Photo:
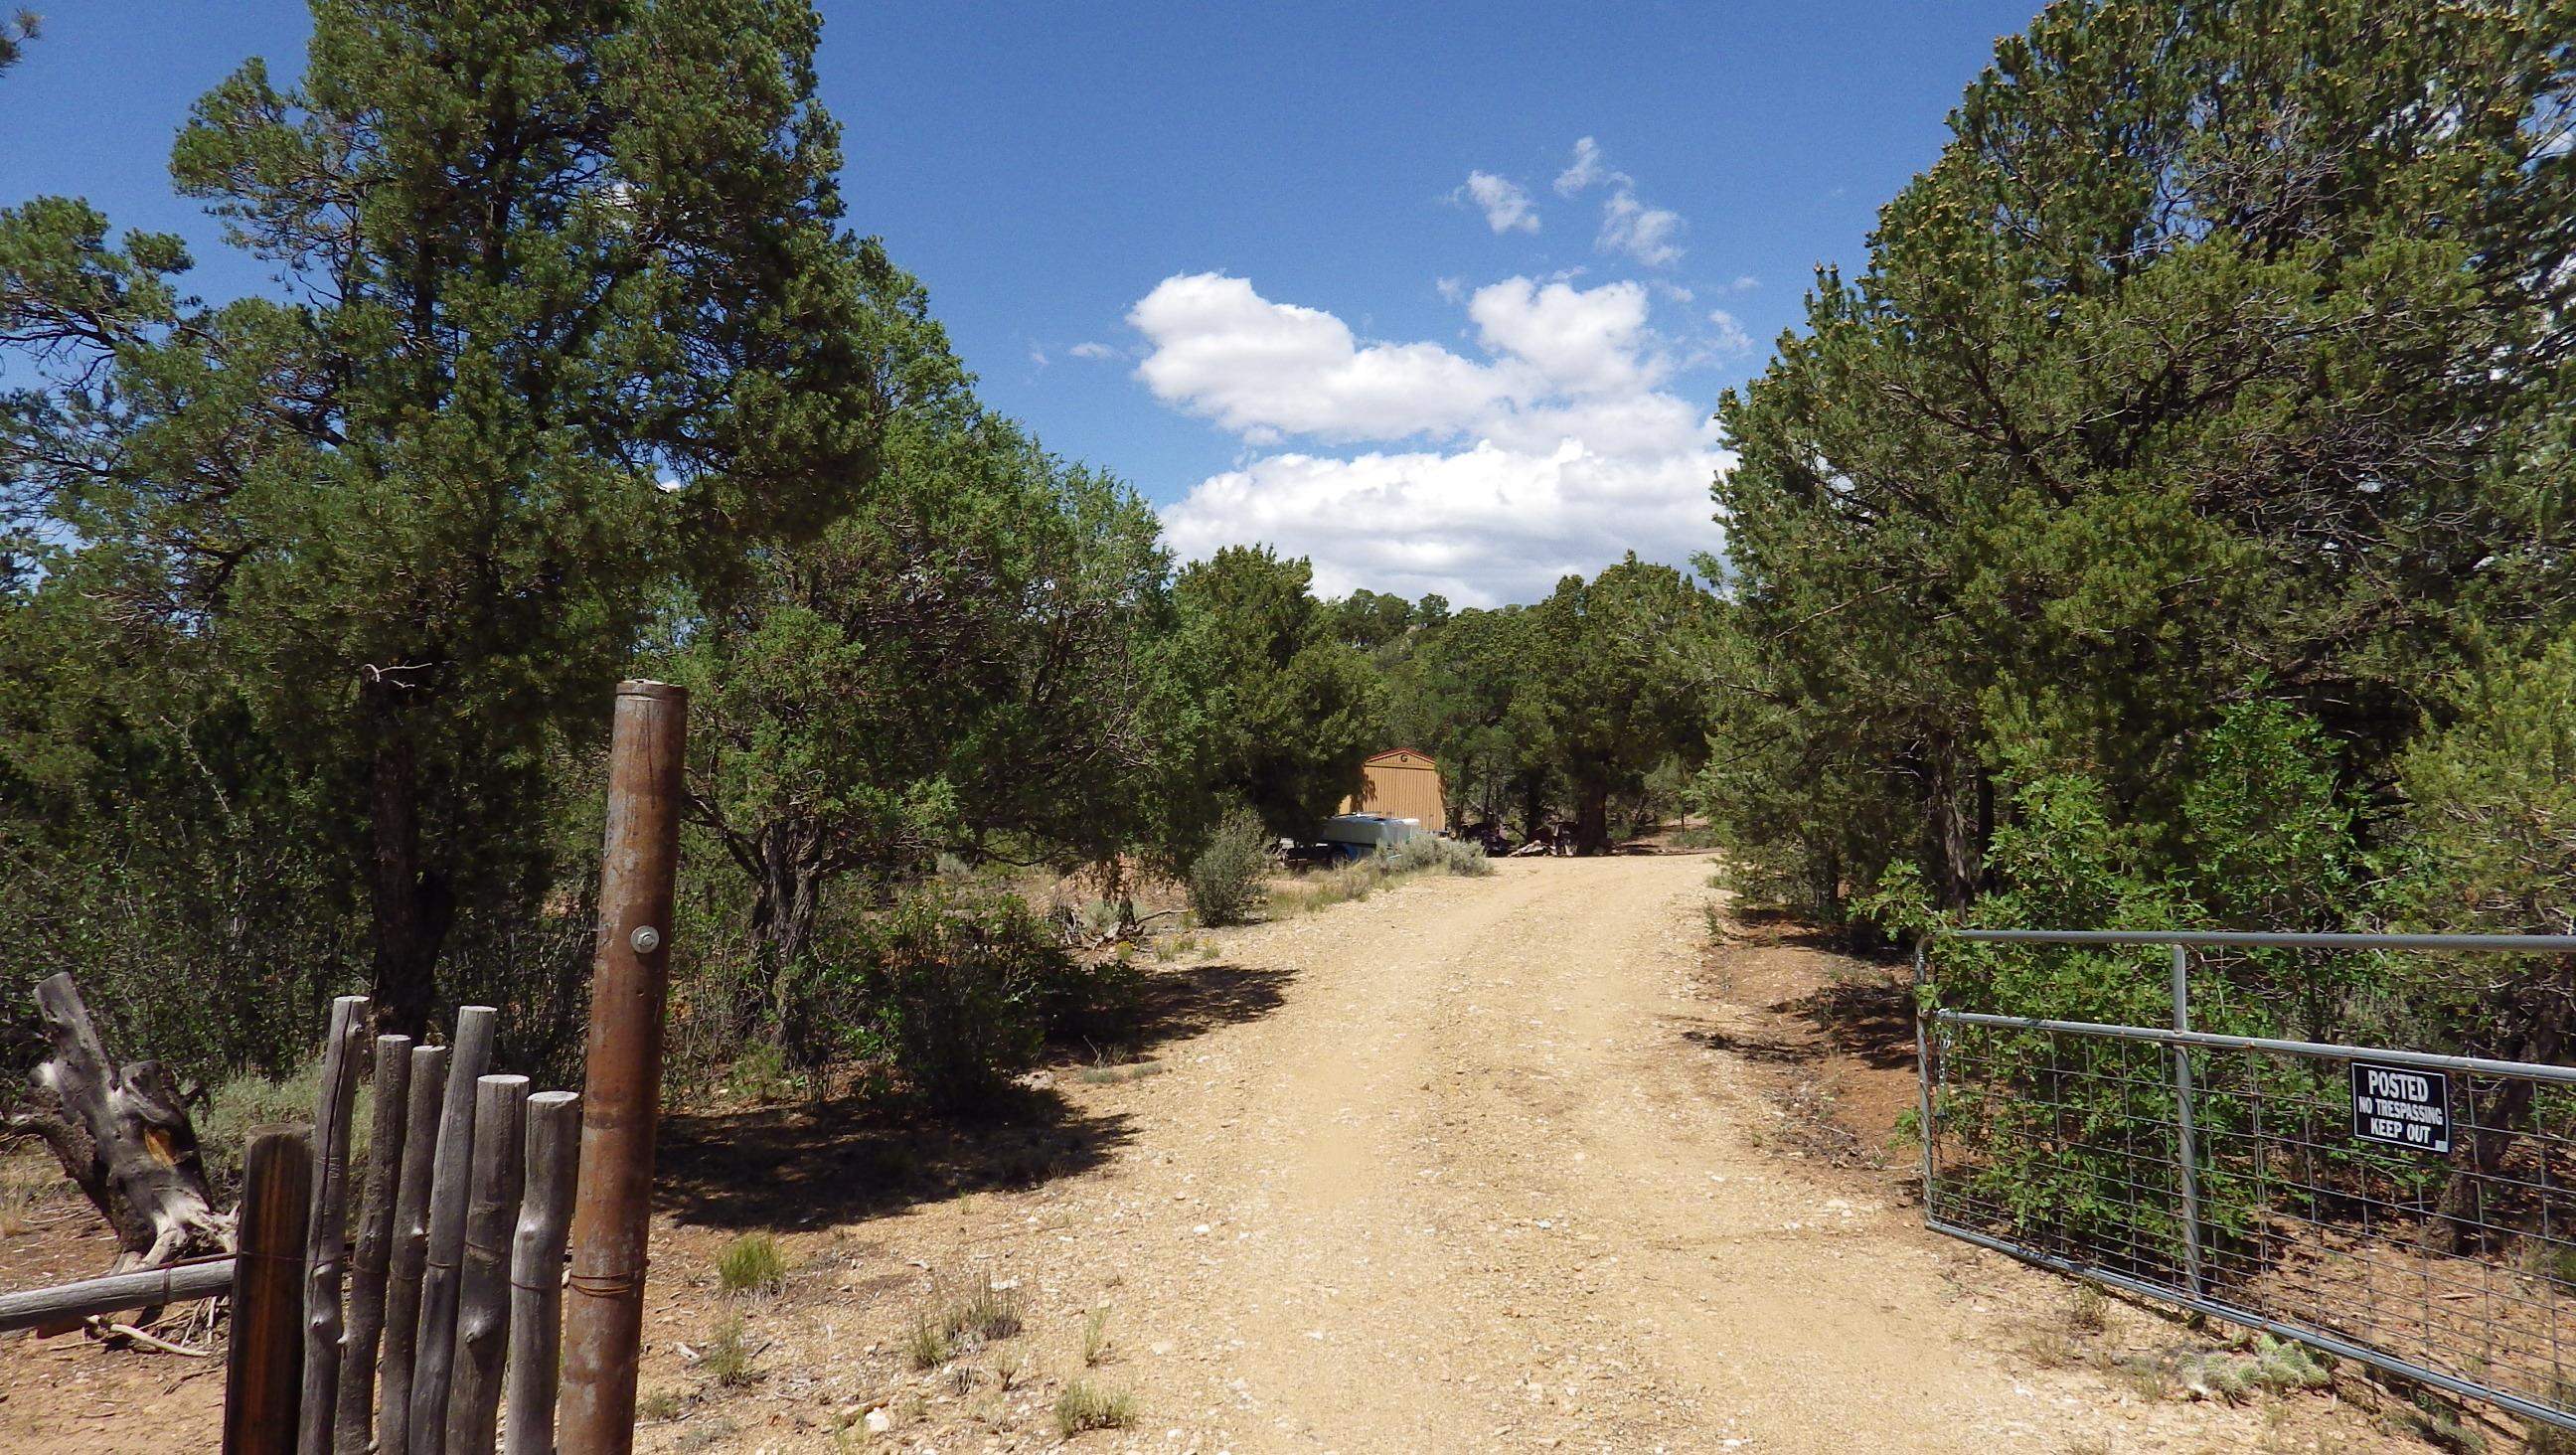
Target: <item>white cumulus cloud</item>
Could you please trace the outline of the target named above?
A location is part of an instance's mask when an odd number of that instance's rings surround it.
[[[1461,191],[1481,209],[1491,230],[1498,235],[1511,231],[1538,232],[1541,223],[1529,195],[1519,184],[1498,175],[1472,170]]]
[[[1264,299],[1248,280],[1210,273],[1167,278],[1128,314],[1147,344],[1137,374],[1164,402],[1222,424],[1256,452],[1234,468],[1204,480],[1162,512],[1173,546],[1188,559],[1234,543],[1262,543],[1315,560],[1319,590],[1337,594],[1360,586],[1412,595],[1434,590],[1465,606],[1535,599],[1566,572],[1593,573],[1630,550],[1677,565],[1721,543],[1707,488],[1727,462],[1705,409],[1661,389],[1673,366],[1649,319],[1649,290],[1627,280],[1584,289],[1566,280],[1503,279],[1463,297],[1481,358],[1428,342],[1364,341],[1331,312]],[[1314,443],[1371,446],[1355,453],[1316,449]]]
[[[1213,273],[1168,277],[1132,308],[1127,318],[1151,346],[1137,373],[1159,398],[1246,434],[1259,430],[1343,440],[1452,437],[1508,399],[1513,386],[1504,369],[1464,359],[1433,343],[1360,343],[1345,323],[1328,312],[1262,299],[1247,280]]]
[[[1663,365],[1650,355],[1647,290],[1635,282],[1616,282],[1585,291],[1558,280],[1540,287],[1527,278],[1514,278],[1476,290],[1467,309],[1487,350],[1526,361],[1557,387],[1576,394],[1642,387],[1661,375]]]
[[[1090,361],[1099,361],[1123,356],[1119,350],[1095,341],[1084,341],[1071,346],[1067,351],[1070,356]]]
[[[1318,593],[1339,596],[1361,586],[1411,597],[1434,591],[1465,607],[1539,599],[1565,574],[1592,575],[1630,551],[1685,567],[1691,549],[1714,549],[1723,538],[1710,518],[1709,483],[1724,459],[1714,450],[1653,457],[1605,455],[1570,437],[1546,453],[1513,450],[1488,440],[1456,452],[1366,453],[1350,458],[1278,453],[1210,478],[1163,512],[1169,539],[1183,558],[1200,558],[1227,544],[1262,542],[1314,560]]]

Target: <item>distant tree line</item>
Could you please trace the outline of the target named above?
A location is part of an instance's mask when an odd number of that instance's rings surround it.
[[[1704,758],[1710,698],[1696,651],[1714,629],[1720,604],[1705,586],[1676,569],[1631,556],[1591,578],[1568,576],[1537,604],[1455,611],[1437,594],[1413,602],[1363,589],[1330,604],[1331,633],[1365,655],[1381,684],[1371,733],[1377,747],[1410,746],[1431,755],[1441,769],[1455,825],[1516,841],[1558,832],[1577,852],[1598,853],[1681,808],[1689,774]]]

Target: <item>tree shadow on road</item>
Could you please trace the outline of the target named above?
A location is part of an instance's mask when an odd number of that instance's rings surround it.
[[[1089,1111],[1052,1086],[1015,1086],[973,1118],[941,1117],[899,1096],[863,1091],[818,1101],[665,1115],[661,1132],[655,1203],[679,1222],[731,1230],[781,1230],[858,1219],[979,1191],[1023,1189],[1097,1168],[1134,1137],[1129,1115]],[[1145,972],[1134,1020],[1114,1042],[1128,1056],[1267,1014],[1281,1005],[1294,972],[1212,964]],[[1098,1046],[1058,1047],[1058,1068],[1110,1059]]]
[[[1094,1168],[1133,1137],[1127,1116],[1084,1113],[1054,1089],[1015,1088],[987,1116],[969,1120],[937,1117],[901,1099],[861,1093],[819,1102],[665,1116],[656,1184],[656,1204],[680,1222],[729,1229],[788,1229],[866,1217],[977,1191],[1023,1188]]]
[[[1170,1042],[1188,1039],[1220,1027],[1257,1019],[1280,1007],[1296,974],[1294,970],[1244,967],[1218,962],[1189,967],[1148,971],[1143,978],[1138,1015],[1128,1045],[1139,1053]]]

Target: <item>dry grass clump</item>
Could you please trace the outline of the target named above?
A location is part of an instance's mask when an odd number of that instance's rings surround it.
[[[2132,1355],[2110,1358],[2103,1365],[2104,1372],[2124,1384],[2141,1399],[2148,1402],[2156,1402],[2167,1398],[2172,1391],[2172,1375],[2165,1361],[2152,1355]]]
[[[2079,1283],[2075,1289],[2068,1313],[2068,1324],[2076,1332],[2089,1335],[2102,1333],[2107,1326],[2107,1297],[2100,1286],[2092,1283]]]
[[[68,1184],[50,1157],[29,1153],[0,1156],[0,1237],[17,1236],[31,1231],[41,1222],[37,1211],[49,1196]]]
[[[1085,1316],[1078,1347],[1084,1367],[1095,1367],[1108,1357],[1112,1342],[1106,1332],[1111,1310],[1105,1306],[1091,1309]]]
[[[1138,1080],[1165,1072],[1168,1068],[1157,1061],[1143,1060],[1121,1065],[1101,1064],[1083,1068],[1076,1072],[1077,1081],[1090,1085],[1108,1085]]]
[[[927,1311],[916,1312],[903,1340],[902,1347],[908,1364],[915,1370],[933,1369],[949,1360],[955,1353],[954,1341]]]
[[[1025,1327],[1017,1289],[1002,1289],[986,1275],[946,1299],[943,1322],[950,1336],[970,1336],[984,1343],[1014,1337]]]
[[[1389,881],[1388,872],[1374,859],[1365,859],[1306,874],[1291,883],[1274,886],[1269,890],[1267,914],[1273,920],[1324,909],[1337,904],[1363,901]]]
[[[1086,1379],[1077,1377],[1068,1383],[1058,1399],[1055,1409],[1056,1428],[1060,1436],[1066,1438],[1088,1430],[1129,1428],[1137,1421],[1137,1401],[1131,1392],[1106,1390]]]
[[[2084,1362],[2082,1350],[2065,1334],[2050,1330],[2036,1335],[2021,1346],[2021,1352],[2038,1367],[2044,1369],[2059,1369],[2071,1367]]]
[[[1473,878],[1493,874],[1493,864],[1480,844],[1421,835],[1392,849],[1306,875],[1291,884],[1273,887],[1269,895],[1269,917],[1278,918],[1365,899],[1379,890],[1418,874],[1441,873]]]
[[[1019,1291],[998,1286],[988,1275],[981,1275],[963,1285],[940,1284],[931,1299],[916,1311],[901,1346],[909,1365],[924,1371],[944,1364],[969,1348],[1015,1337],[1024,1330]]]
[[[2464,1422],[2458,1410],[2445,1406],[2428,1393],[2418,1396],[2416,1403],[2400,1407],[2395,1420],[2401,1431],[2452,1455],[2484,1455],[2487,1445],[2484,1436]]]
[[[700,1358],[700,1366],[717,1385],[729,1388],[747,1387],[756,1381],[754,1359],[757,1351],[751,1344],[742,1319],[736,1314],[719,1325],[707,1349]]]
[[[719,1287],[726,1295],[774,1294],[783,1290],[786,1273],[784,1255],[776,1239],[767,1233],[753,1232],[737,1237],[721,1251],[716,1264]]]
[[[637,1410],[639,1421],[659,1423],[677,1418],[686,1409],[686,1398],[676,1390],[662,1389],[646,1393],[639,1399]]]

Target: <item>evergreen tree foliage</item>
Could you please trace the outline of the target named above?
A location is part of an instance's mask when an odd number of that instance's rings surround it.
[[[1381,747],[1372,734],[1380,682],[1361,652],[1333,636],[1333,620],[1311,593],[1312,569],[1306,560],[1282,558],[1266,547],[1228,547],[1182,570],[1173,588],[1175,629],[1160,658],[1171,690],[1193,717],[1183,737],[1197,745],[1187,758],[1176,762],[1171,821],[1181,825],[1176,841],[1194,846],[1229,802],[1248,804],[1274,835],[1307,836],[1341,799],[1358,791],[1362,759]]]
[[[812,951],[826,893],[853,875],[886,884],[923,874],[942,852],[1067,866],[1108,861],[1139,836],[1162,739],[1144,660],[1167,612],[1168,566],[1152,511],[1117,481],[1053,459],[1007,421],[932,409],[899,416],[874,498],[809,544],[766,554],[717,610],[680,618],[669,673],[693,689],[693,800],[717,847],[749,880],[749,920],[770,986],[786,986]],[[784,1024],[786,993],[771,1013]]]
[[[2562,629],[2571,592],[2564,508],[2576,278],[2576,161],[2568,148],[2576,12],[2560,0],[2480,6],[2323,0],[2069,0],[2005,43],[1952,117],[1953,142],[1883,213],[1864,273],[1820,275],[1803,331],[1719,413],[1741,461],[1716,487],[1729,530],[1730,645],[1707,800],[1752,880],[1838,913],[1906,863],[1953,909],[2000,885],[1993,840],[2034,773],[2083,776],[2155,863],[2226,879],[2188,836],[2210,780],[2240,771],[2210,734],[2231,704],[2263,697],[2316,724],[2340,782],[2383,797],[2403,746],[2442,705],[2453,672],[2515,657]],[[2238,912],[2313,921],[2335,897],[2324,885],[2312,905],[2246,902]]]
[[[0,21],[0,72],[4,72],[22,58],[25,42],[34,39],[40,31],[40,17],[34,12],[22,9],[7,19]]]
[[[1639,561],[1632,553],[1588,582],[1568,576],[1548,600],[1532,610],[1538,672],[1553,760],[1567,785],[1578,853],[1603,853],[1611,844],[1609,806],[1613,794],[1634,794],[1658,765],[1678,752],[1696,760],[1705,716],[1700,679],[1693,670],[1688,649],[1711,631],[1711,602],[1707,594],[1674,568]]]
[[[660,589],[675,580],[721,591],[756,542],[806,537],[845,507],[871,476],[879,415],[869,292],[887,264],[839,229],[837,128],[813,101],[816,17],[805,4],[539,0],[485,7],[314,0],[314,33],[300,83],[281,89],[254,59],[200,101],[172,156],[175,180],[227,221],[229,239],[278,271],[288,294],[202,307],[176,291],[187,260],[174,238],[138,234],[111,245],[105,219],[80,203],[44,198],[0,213],[0,336],[54,362],[48,386],[10,400],[5,461],[20,510],[45,517],[42,590],[97,603],[103,629],[197,668],[274,749],[309,830],[344,854],[367,898],[372,991],[389,1026],[417,1031],[432,1008],[436,966],[462,906],[501,904],[542,886],[544,770],[552,731],[596,724]]]

